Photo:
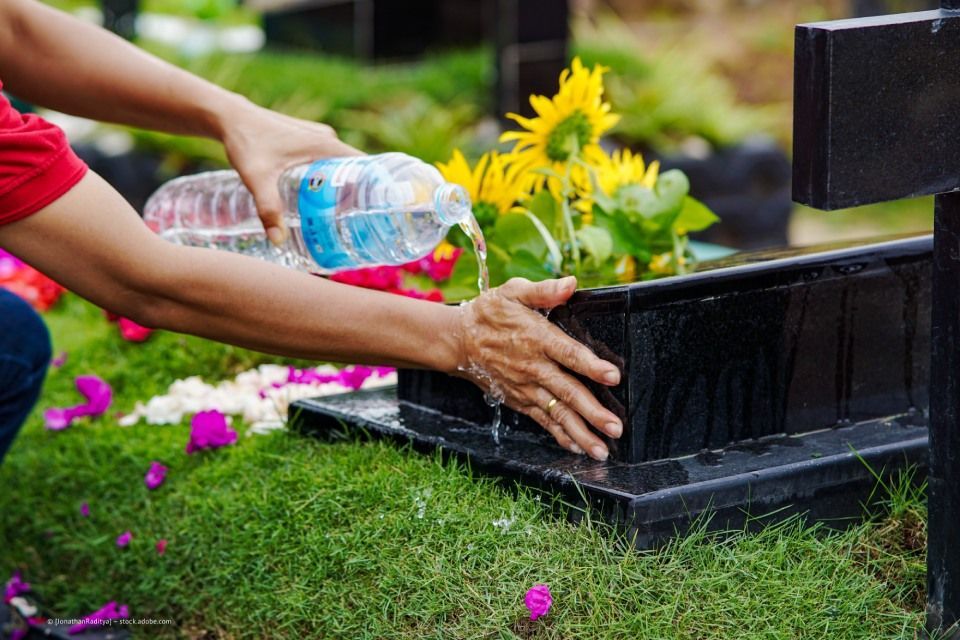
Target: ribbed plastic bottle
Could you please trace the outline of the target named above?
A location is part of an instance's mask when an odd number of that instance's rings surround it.
[[[293,268],[323,274],[362,267],[403,264],[427,256],[446,235],[451,226],[468,220],[471,215],[470,197],[461,186],[446,182],[436,168],[401,152],[376,155],[325,159],[291,168],[282,174],[279,185],[289,237],[281,248],[271,245],[261,224],[253,198],[235,171],[216,171],[181,177],[164,184],[147,201],[144,211],[145,224],[166,239],[182,245],[216,248],[257,257]]]

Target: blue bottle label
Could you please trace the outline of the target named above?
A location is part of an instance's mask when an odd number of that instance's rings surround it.
[[[355,266],[355,261],[345,250],[339,236],[336,220],[336,211],[338,191],[337,170],[340,162],[325,160],[320,160],[311,164],[302,178],[299,190],[298,201],[301,229],[305,245],[316,263],[324,269],[333,271]]]

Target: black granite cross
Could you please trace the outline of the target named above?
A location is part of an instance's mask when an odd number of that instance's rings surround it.
[[[794,200],[822,209],[834,209],[935,193],[931,384],[930,390],[928,569],[927,630],[960,637],[956,627],[960,613],[960,464],[960,220],[960,0],[942,0],[941,10],[803,25],[796,29],[794,151]]]

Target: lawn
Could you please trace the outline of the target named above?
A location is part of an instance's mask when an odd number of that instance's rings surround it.
[[[922,616],[924,514],[922,496],[902,482],[883,514],[841,534],[792,522],[752,535],[736,534],[722,540],[699,534],[656,552],[635,552],[616,532],[588,519],[576,525],[555,516],[549,497],[502,486],[463,467],[381,442],[323,443],[285,432],[245,436],[226,449],[185,455],[189,425],[118,427],[113,411],[127,411],[182,376],[200,375],[213,382],[274,358],[194,338],[160,332],[143,344],[125,343],[97,309],[69,294],[46,316],[56,350],[70,353],[65,367],[51,371],[39,405],[0,469],[0,482],[9,489],[0,495],[0,570],[5,576],[18,567],[54,615],[71,617],[92,611],[111,599],[129,604],[133,618],[172,619],[173,624],[133,627],[135,638],[593,638],[914,638]],[[92,372],[111,382],[115,403],[108,414],[57,432],[45,431],[39,409],[76,403],[73,376]],[[548,615],[531,623],[523,604],[524,592],[535,583],[549,584],[555,601]],[[153,459],[170,467],[165,485],[150,493],[142,478]],[[117,548],[114,538],[128,529],[134,534],[129,548]],[[165,555],[158,555],[153,545],[160,537],[170,540]],[[81,503],[89,502],[90,518],[80,516]]]

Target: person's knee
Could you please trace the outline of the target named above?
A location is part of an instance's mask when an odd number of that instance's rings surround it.
[[[34,386],[41,384],[52,355],[50,335],[43,321],[27,303],[8,292],[0,290],[0,361],[7,366],[0,366],[0,378],[16,377],[13,379],[0,380],[0,396],[3,389],[11,389],[18,386],[18,381]]]

